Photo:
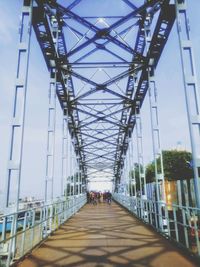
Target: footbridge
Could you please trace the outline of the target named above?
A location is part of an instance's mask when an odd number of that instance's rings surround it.
[[[0,218],[0,266],[84,266],[88,267],[119,266],[198,266],[200,253],[200,197],[199,170],[200,166],[199,149],[200,133],[198,77],[196,73],[188,10],[192,1],[180,0],[101,0],[22,0],[22,4],[17,51],[17,61],[10,129],[10,137],[7,167]],[[187,127],[180,130],[188,136],[189,149],[182,149],[181,142],[167,151],[162,149],[158,96],[159,92],[165,91],[166,101],[177,99],[177,107],[179,102],[179,95],[176,91],[176,79],[174,82],[173,95],[167,95],[169,88],[157,86],[157,73],[162,65],[162,57],[166,57],[171,42],[177,44],[177,51],[170,65],[181,78],[181,91],[184,97],[184,111]],[[29,141],[36,156],[28,161],[24,155],[32,155],[26,151],[26,131],[30,131],[32,118],[38,131],[45,112],[46,122],[45,152],[39,155],[42,134],[29,134]],[[25,186],[30,186],[29,180],[35,180],[29,192],[33,195],[38,195],[42,187],[43,193],[35,200],[22,199]],[[46,82],[48,75],[48,99],[43,99],[45,89],[37,86]],[[175,77],[171,69],[167,70],[173,77],[165,73],[160,74],[164,82]],[[37,180],[37,163],[44,171],[42,180]],[[176,126],[168,128],[171,136],[176,135]],[[28,99],[30,90],[35,91],[35,98]],[[58,132],[62,149],[58,149],[57,133]],[[39,70],[35,67],[36,61],[44,67]],[[112,203],[104,196],[112,193]],[[168,110],[162,121],[168,122]],[[29,111],[29,105],[33,105],[33,112]],[[148,132],[143,124],[148,123]],[[46,107],[46,111],[40,109],[42,105]],[[38,139],[34,148],[34,138]],[[143,146],[148,141],[148,149]],[[58,113],[60,126],[58,130]],[[60,174],[56,175],[57,168]]]

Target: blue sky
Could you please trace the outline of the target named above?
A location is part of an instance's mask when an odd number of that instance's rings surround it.
[[[43,196],[44,188],[45,166],[46,140],[47,132],[48,88],[49,75],[34,34],[32,34],[30,64],[28,86],[25,139],[23,159],[22,176],[21,196],[32,195],[39,197]],[[171,149],[177,147],[177,142],[181,142],[183,147],[190,151],[190,144],[189,140],[182,80],[178,42],[176,31],[175,25],[170,37],[156,71],[157,82],[157,86],[159,94],[159,116],[160,120],[162,145],[164,149]],[[9,134],[9,126],[12,108],[12,101],[16,69],[18,28],[19,22],[20,10],[22,1],[6,0],[0,0],[0,49],[1,53],[0,76],[0,88],[1,92],[0,103],[0,133],[1,137],[0,142],[1,151],[0,158],[0,192],[4,190],[5,184],[6,170],[8,154]],[[200,1],[196,0],[190,0],[188,8],[189,12],[191,27],[191,35],[194,46],[195,59],[197,67],[198,81],[200,81],[200,55],[199,51],[200,41],[200,28],[198,22],[200,7]],[[61,111],[58,107],[57,112],[56,156],[55,177],[55,196],[60,194],[61,164]],[[144,103],[142,115],[143,121],[145,162],[152,160],[152,155],[151,136],[150,132],[148,98]]]

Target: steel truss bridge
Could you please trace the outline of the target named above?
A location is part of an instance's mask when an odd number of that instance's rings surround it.
[[[17,71],[12,119],[10,150],[7,176],[5,210],[8,210],[10,200],[11,182],[13,177],[17,177],[16,209],[14,213],[2,216],[1,249],[3,250],[8,243],[7,266],[16,258],[16,238],[18,231],[20,185],[25,123],[25,113],[31,33],[34,32],[50,75],[48,114],[48,133],[47,144],[44,206],[40,209],[40,221],[37,226],[44,232],[43,238],[56,228],[86,203],[85,195],[88,182],[95,180],[113,182],[114,198],[147,223],[151,224],[164,235],[170,237],[171,220],[177,223],[176,212],[173,206],[173,220],[169,215],[165,197],[163,164],[158,115],[157,91],[155,77],[155,71],[173,26],[176,21],[179,40],[187,108],[188,122],[192,147],[195,197],[196,207],[181,207],[185,238],[184,242],[180,241],[177,225],[175,224],[175,240],[190,249],[186,228],[191,228],[194,232],[197,250],[196,255],[200,255],[198,221],[200,204],[199,173],[200,163],[195,145],[199,137],[199,100],[190,32],[186,0],[149,0],[143,1],[117,0],[113,10],[106,10],[101,6],[100,1],[78,0],[71,1],[47,0],[24,0],[19,35],[18,58]],[[145,97],[149,97],[151,126],[155,167],[155,193],[152,199],[148,197],[144,166],[141,111]],[[55,123],[56,99],[58,99],[63,113],[62,186],[62,202],[53,202],[55,145]],[[31,220],[33,230],[36,222],[36,210],[25,211],[23,239],[27,230],[27,219]],[[139,170],[139,185],[137,185],[134,173],[133,154],[137,155]],[[6,226],[11,219],[12,228],[9,239],[6,234]],[[195,108],[190,107],[191,96],[188,92],[193,89],[193,101]],[[20,256],[25,255],[24,240]],[[189,216],[194,222],[193,227],[189,222]],[[123,5],[128,13],[119,8]],[[133,148],[133,140],[138,145]],[[129,175],[131,169],[133,174]]]

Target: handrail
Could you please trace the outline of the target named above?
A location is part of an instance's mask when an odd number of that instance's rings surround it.
[[[83,194],[78,196],[73,196],[65,200],[56,200],[49,204],[45,204],[39,207],[36,207],[25,210],[21,210],[17,212],[13,212],[0,216],[0,263],[4,264],[5,263],[7,267],[15,261],[13,260],[19,259],[31,250],[42,241],[44,240],[62,224],[77,212],[81,207],[85,205],[86,201],[86,196],[87,195]],[[23,217],[18,216],[23,214]],[[1,261],[1,257],[3,260],[3,263]],[[18,231],[14,231],[15,228]]]
[[[200,257],[200,221],[199,219],[200,209],[192,207],[185,206],[174,204],[167,204],[161,201],[156,201],[115,193],[113,196],[114,200],[123,206],[127,209],[133,214],[147,224],[151,225],[154,229],[160,233],[168,239],[175,241],[178,245],[187,249],[190,253],[198,258]],[[161,206],[162,213],[160,214],[158,211]]]

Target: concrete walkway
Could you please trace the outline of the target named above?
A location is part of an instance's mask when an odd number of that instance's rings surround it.
[[[125,266],[130,267],[186,267],[197,266],[177,250],[173,245],[136,219],[115,203],[111,205],[103,204],[98,204],[97,206],[87,205],[77,214],[72,218],[44,242],[40,247],[36,249],[23,261],[16,266],[22,267],[42,267],[50,266],[81,267],[121,267]]]

